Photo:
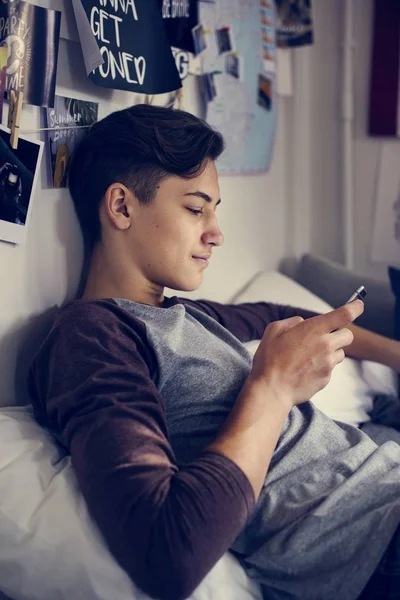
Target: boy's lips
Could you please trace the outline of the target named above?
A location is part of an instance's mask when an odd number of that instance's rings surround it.
[[[211,256],[212,255],[200,255],[198,256],[193,256],[193,258],[202,264],[206,266],[208,265],[208,262]]]

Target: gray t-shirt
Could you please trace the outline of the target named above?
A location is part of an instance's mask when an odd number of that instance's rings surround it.
[[[165,598],[188,595],[226,549],[232,548],[251,574],[261,582],[270,600],[355,600],[376,568],[400,520],[400,446],[391,442],[379,448],[358,429],[331,421],[310,403],[292,409],[283,429],[256,507],[248,480],[231,460],[206,450],[229,413],[251,368],[251,357],[241,342],[260,337],[270,320],[296,315],[311,316],[303,311],[265,304],[225,306],[216,303],[170,300],[161,308],[120,299],[94,302],[77,301],[65,308],[34,362],[30,379],[34,409],[41,423],[59,429],[71,451],[80,484],[91,511],[117,559],[146,592]],[[196,574],[166,596],[165,587],[172,584],[166,572],[176,566],[175,575],[184,568]],[[113,494],[107,492],[113,483]]]

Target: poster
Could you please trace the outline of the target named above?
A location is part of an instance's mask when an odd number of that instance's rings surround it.
[[[61,16],[60,12],[39,7],[22,0],[3,0],[0,4],[0,46],[7,46],[8,53],[6,89],[24,92],[24,103],[40,106],[53,106],[54,101]]]
[[[162,94],[182,88],[181,82],[167,37],[160,9],[159,0],[81,0],[87,19],[82,21],[82,15],[75,10],[75,14],[83,52],[87,49],[83,35],[87,28],[87,23],[91,24],[87,35],[93,35],[100,50],[103,63],[88,75],[99,86],[147,94]]]
[[[382,144],[377,186],[375,215],[372,240],[371,257],[373,261],[400,266],[400,149],[400,144],[395,142],[387,142]]]
[[[313,28],[311,0],[275,0],[276,8],[276,38],[278,47],[283,48],[309,45],[313,43]]]
[[[33,199],[43,150],[43,142],[39,141],[32,142],[20,135],[17,150],[12,149],[10,145],[10,130],[0,125],[0,240],[21,244],[25,241],[27,227],[31,212]]]
[[[271,73],[265,75],[262,51],[262,29],[260,0],[219,0],[215,2],[199,2],[200,13],[199,18],[202,25],[202,50],[200,55],[202,62],[204,74],[202,78],[202,116],[225,137],[226,149],[217,163],[219,174],[255,174],[267,171],[271,160],[276,121],[276,77],[273,69]],[[274,28],[272,23],[271,47],[275,50]]]
[[[55,96],[55,100],[54,107],[46,109],[46,113],[47,127],[53,129],[47,132],[47,138],[52,177],[52,186],[55,188],[67,187],[68,176],[70,161],[73,151],[77,145],[88,132],[90,125],[97,121],[98,111],[98,103],[91,102],[62,96]]]
[[[199,23],[198,0],[159,0],[161,7],[162,16],[168,40],[171,46],[196,54],[193,35],[193,30]]]

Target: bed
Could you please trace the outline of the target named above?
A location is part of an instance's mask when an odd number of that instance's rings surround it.
[[[147,596],[137,589],[113,559],[103,541],[100,533],[90,517],[78,488],[69,456],[51,435],[40,427],[33,418],[31,408],[27,405],[0,408],[0,600],[149,600]],[[355,424],[368,417],[367,413],[375,393],[397,394],[397,375],[388,368],[365,361],[360,363],[347,359],[334,370],[330,384],[312,399],[316,405],[333,418]],[[332,305],[327,302],[329,291],[324,287],[318,296],[301,284],[310,278],[309,288],[320,285],[325,278],[318,269],[325,269],[325,276],[333,265],[307,256],[291,273],[291,277],[281,272],[271,271],[256,274],[245,287],[231,301],[235,303],[263,300],[291,304],[324,313],[341,302],[334,296]],[[251,580],[233,555],[227,551],[191,596],[191,600],[261,600],[262,596],[259,582]],[[368,325],[387,328],[382,333],[390,334],[390,322],[393,306],[390,291],[376,282],[381,305],[379,323],[367,316],[372,321]],[[348,281],[349,274],[340,269],[329,278],[335,294],[340,294],[337,283],[341,277],[343,302],[357,281]],[[249,351],[255,352],[258,341],[248,343]],[[383,314],[387,316],[386,323],[382,318]],[[332,281],[336,276],[336,286]],[[283,270],[290,271],[287,265]]]

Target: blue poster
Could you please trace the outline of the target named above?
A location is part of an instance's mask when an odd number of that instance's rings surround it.
[[[273,0],[220,0],[213,2],[203,0],[199,4],[200,24],[193,32],[195,44],[201,57],[203,70],[202,83],[203,117],[224,136],[227,148],[217,163],[218,170],[221,175],[236,174],[256,174],[268,171],[271,160],[276,124],[276,49],[274,23],[274,9]]]

